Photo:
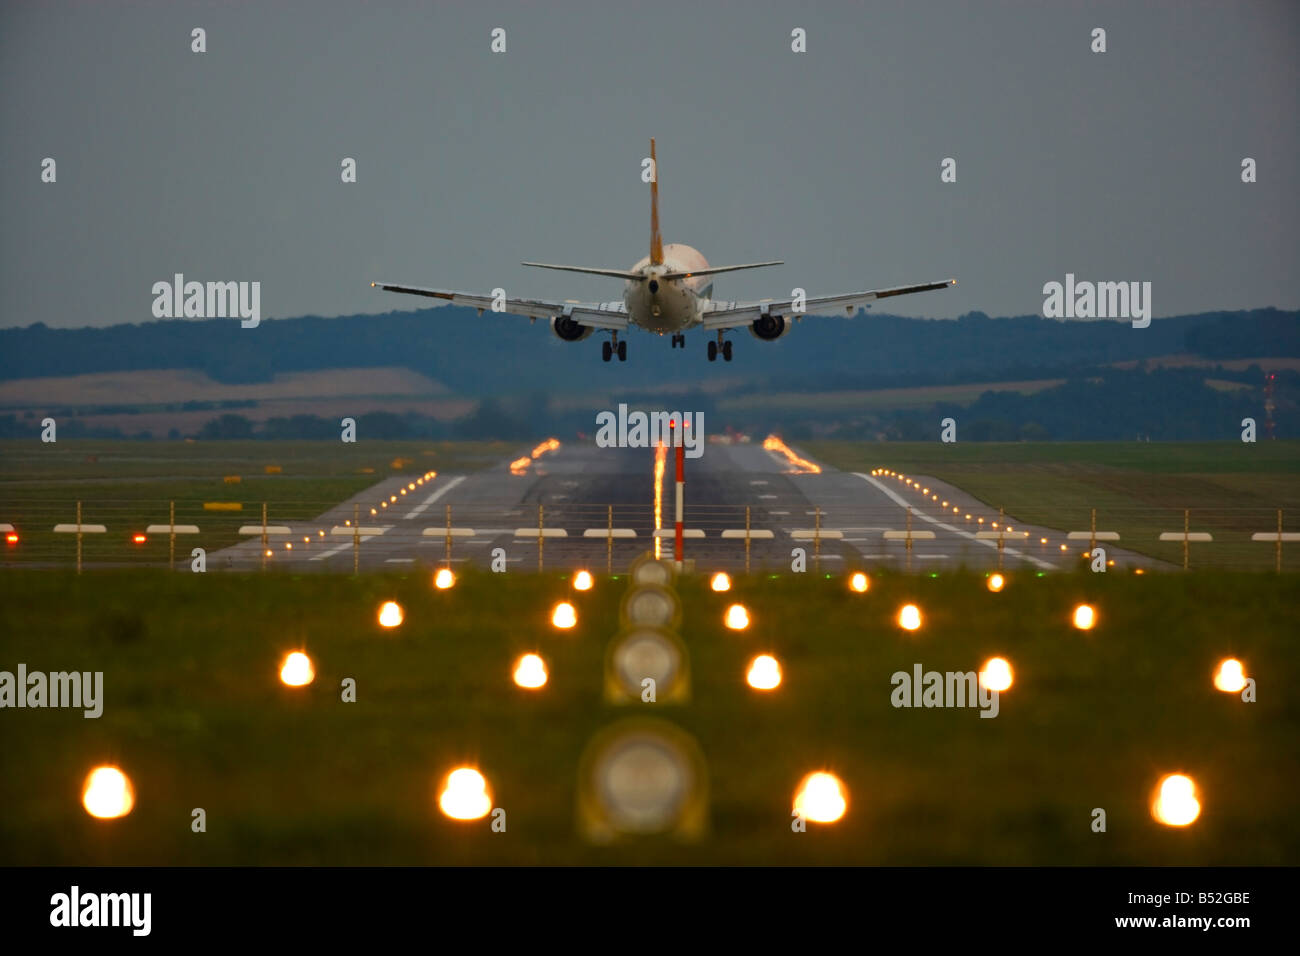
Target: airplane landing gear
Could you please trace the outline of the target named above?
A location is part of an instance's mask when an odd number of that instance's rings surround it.
[[[680,348],[685,349],[685,337],[683,333],[676,333],[672,335],[671,342],[671,347],[675,349]]]
[[[616,354],[620,362],[625,362],[627,354],[627,346],[626,341],[619,342],[617,331],[611,331],[611,341],[602,343],[602,360],[606,362],[611,361],[612,357]]]
[[[732,342],[723,339],[724,330],[719,330],[717,334],[717,341],[710,341],[707,345],[707,355],[710,362],[716,361],[720,352],[725,362],[730,362],[732,359]]]

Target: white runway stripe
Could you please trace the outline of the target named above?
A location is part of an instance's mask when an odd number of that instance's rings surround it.
[[[431,494],[426,500],[403,517],[410,519],[417,516],[422,513],[442,496],[463,481],[464,481],[466,476],[459,476],[452,479],[446,484]]]

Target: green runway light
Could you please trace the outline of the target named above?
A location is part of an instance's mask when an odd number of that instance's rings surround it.
[[[938,573],[933,572],[928,575],[932,578],[936,578],[939,576]]]
[[[1042,577],[1044,576],[1044,572],[1040,571],[1036,573],[1037,578],[1038,577]]]

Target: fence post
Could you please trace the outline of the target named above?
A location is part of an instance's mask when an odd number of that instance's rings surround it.
[[[613,519],[612,515],[613,509],[612,505],[607,505],[607,575],[612,573],[612,535]]]
[[[1189,529],[1189,513],[1190,509],[1184,509],[1184,526],[1183,549],[1183,570],[1187,572],[1189,561],[1189,543],[1188,539]]]
[[[814,566],[816,571],[820,571],[820,506],[815,507],[814,549]]]
[[[76,535],[77,549],[77,575],[82,574],[82,534],[81,530],[82,520],[82,504],[79,499],[76,504],[76,511],[77,531]]]
[[[1090,535],[1089,558],[1091,558],[1096,546],[1096,509],[1092,507],[1091,512]]]
[[[745,571],[747,576],[750,572],[751,558],[751,542],[750,538],[751,520],[751,509],[749,505],[746,505],[745,510]]]
[[[447,503],[445,512],[446,517],[445,556],[445,562],[448,569],[451,567],[452,549],[452,506]]]
[[[175,503],[173,499],[169,504],[169,567],[175,571],[175,561],[174,557],[175,545]]]
[[[354,503],[353,534],[354,576],[359,575],[359,546],[360,542],[359,527],[359,503]]]
[[[911,536],[912,512],[910,505],[906,509],[906,539],[905,543],[906,561],[906,570],[910,572],[911,566],[912,538]]]
[[[1277,529],[1276,552],[1276,573],[1280,574],[1282,570],[1282,509],[1277,509]]]
[[[543,570],[543,541],[544,537],[543,532],[543,518],[544,506],[539,502],[538,509],[538,570],[540,574]]]
[[[1000,573],[1003,569],[1004,559],[1005,518],[1004,506],[1000,506],[999,511],[999,526],[998,549],[998,570]]]
[[[262,523],[261,546],[261,569],[265,571],[268,546],[267,521],[267,505],[264,501],[262,504]]]

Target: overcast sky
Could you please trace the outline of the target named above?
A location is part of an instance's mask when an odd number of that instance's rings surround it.
[[[263,316],[334,315],[424,307],[429,301],[372,291],[371,279],[527,296],[605,300],[622,294],[619,281],[521,268],[523,258],[624,269],[648,251],[648,190],[639,177],[651,134],[657,139],[664,239],[696,245],[714,265],[780,258],[786,266],[718,277],[718,298],[829,294],[957,277],[957,288],[890,301],[890,311],[913,316],[1040,313],[1043,283],[1074,273],[1079,279],[1151,281],[1155,316],[1221,309],[1299,308],[1300,3],[1282,2],[1052,3],[891,2],[763,3],[8,3],[0,9],[0,325],[98,325],[151,320],[152,284],[180,272],[192,280],[261,280]],[[342,158],[357,159],[358,183],[340,182]],[[1092,28],[1106,29],[1107,53],[1090,52]],[[1256,159],[1258,183],[1241,182],[1242,158]],[[192,28],[206,29],[207,53],[191,53]],[[957,160],[957,183],[939,181],[944,158]],[[492,28],[506,29],[506,53],[490,52]],[[792,29],[806,29],[807,53],[791,52]],[[56,159],[57,182],[41,183],[43,158]]]

